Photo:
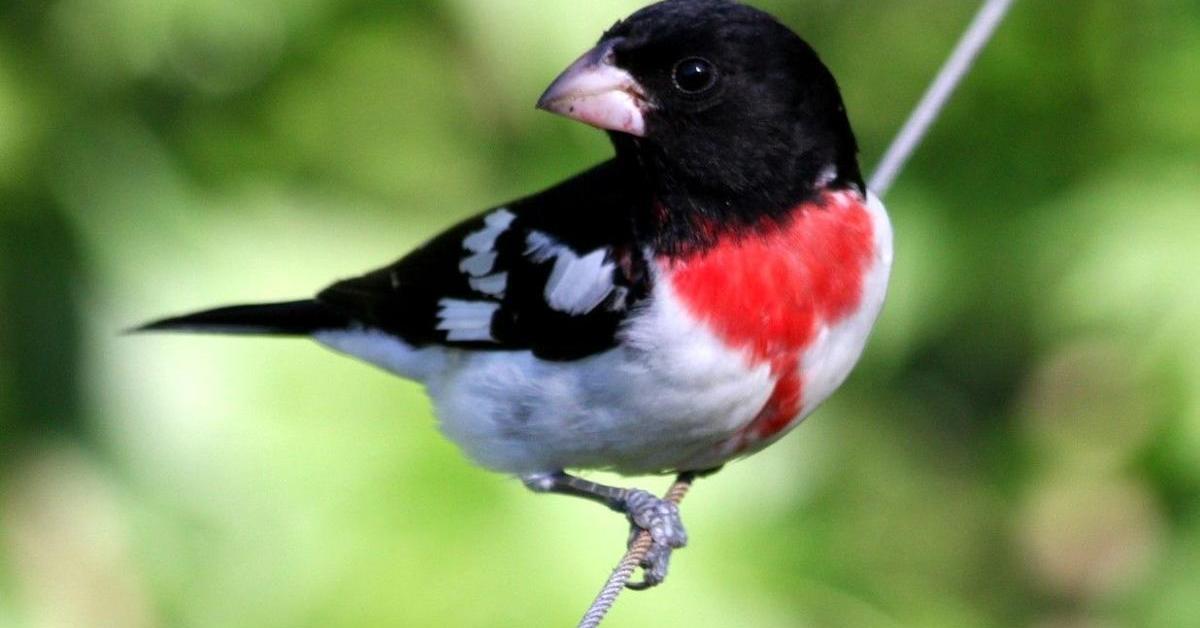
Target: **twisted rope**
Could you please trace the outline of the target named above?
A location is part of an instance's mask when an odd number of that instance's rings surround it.
[[[879,198],[883,198],[933,124],[940,116],[950,97],[969,71],[985,45],[989,42],[1009,11],[1014,0],[986,0],[970,24],[949,58],[885,154],[871,179],[869,186]]]
[[[870,187],[880,199],[884,197],[933,124],[940,116],[950,97],[969,71],[985,45],[990,41],[1015,0],[986,0],[970,24],[951,55],[882,159],[870,182]],[[579,628],[598,628],[610,610],[651,547],[652,540],[649,532],[641,530],[578,625]],[[686,496],[694,478],[687,474],[679,476],[664,498],[677,504]]]
[[[610,610],[651,547],[652,539],[648,531],[643,530],[639,533],[578,625],[581,628],[597,628]],[[664,499],[679,505],[689,490],[694,478],[689,474],[682,474],[665,494]]]

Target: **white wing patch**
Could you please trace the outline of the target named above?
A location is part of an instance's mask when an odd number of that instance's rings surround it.
[[[452,299],[443,299],[439,301],[438,322],[437,330],[446,331],[448,341],[485,342],[497,342],[491,334],[491,324],[493,316],[500,309],[500,304],[488,301],[472,301]]]
[[[527,237],[526,255],[539,264],[554,259],[554,266],[545,288],[544,296],[553,309],[573,315],[585,314],[600,305],[614,290],[613,277],[616,270],[615,262],[607,260],[607,252],[601,248],[582,257],[548,235],[534,230]]]
[[[480,277],[490,274],[494,268],[497,257],[497,253],[493,251],[485,251],[463,258],[459,266],[460,271],[473,277]]]
[[[533,231],[528,234],[526,240],[527,248],[525,254],[529,257],[536,263],[542,263],[554,258],[563,247],[555,240],[548,235],[538,231]]]
[[[485,225],[483,229],[469,234],[463,241],[463,247],[474,254],[493,250],[497,239],[503,232],[509,228],[517,216],[510,211],[502,208],[486,216],[484,220]]]
[[[503,272],[481,277],[472,277],[469,281],[470,286],[476,291],[491,296],[498,298],[503,298],[507,285],[508,273]]]
[[[463,248],[471,254],[463,258],[459,265],[460,271],[470,276],[470,284],[474,290],[498,298],[503,298],[507,284],[507,273],[494,273],[497,256],[495,245],[500,235],[511,226],[516,217],[511,211],[502,208],[487,215],[484,220],[484,228],[471,233],[463,240]]]

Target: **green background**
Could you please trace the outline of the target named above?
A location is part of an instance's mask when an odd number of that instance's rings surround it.
[[[297,340],[119,336],[118,330],[151,317],[224,303],[293,298],[395,258],[457,219],[551,184],[610,155],[603,134],[532,109],[545,84],[638,1],[455,0],[7,0],[0,3],[0,627],[572,626],[623,550],[624,522],[590,503],[527,494],[517,481],[477,470],[440,436],[420,388]],[[692,538],[664,588],[622,598],[610,626],[1033,626],[1041,628],[1200,626],[1200,52],[1200,4],[1192,0],[1022,0],[888,200],[899,240],[892,295],[862,364],[840,394],[783,442],[698,484],[683,508]],[[815,45],[840,78],[870,170],[962,30],[976,3],[947,0],[761,1]],[[664,478],[637,481],[662,491]]]

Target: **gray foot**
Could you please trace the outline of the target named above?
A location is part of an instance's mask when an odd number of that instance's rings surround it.
[[[630,544],[642,530],[650,532],[653,544],[640,565],[644,571],[644,582],[628,584],[629,588],[640,590],[656,586],[664,580],[667,574],[672,551],[685,546],[687,542],[687,534],[682,523],[677,505],[645,491],[630,490],[625,500],[626,511],[631,524]]]

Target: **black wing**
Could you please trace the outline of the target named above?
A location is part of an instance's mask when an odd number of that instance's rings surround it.
[[[488,212],[457,225],[395,263],[357,278],[338,282],[320,293],[316,299],[365,325],[397,335],[414,346],[443,345],[485,350],[529,349],[544,359],[571,360],[614,347],[617,330],[632,307],[648,294],[650,280],[643,251],[634,241],[632,217],[637,197],[612,161],[537,195]]]

